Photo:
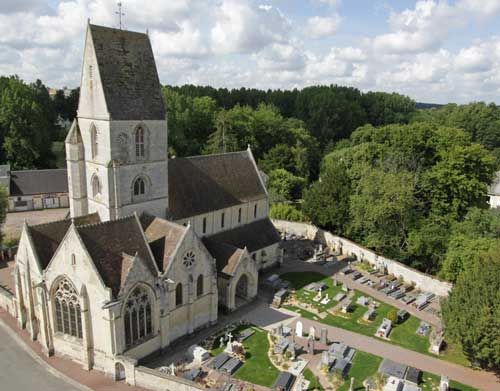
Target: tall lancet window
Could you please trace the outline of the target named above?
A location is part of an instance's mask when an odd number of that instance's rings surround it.
[[[132,292],[125,303],[124,319],[125,339],[126,346],[129,347],[138,343],[148,337],[153,333],[152,308],[150,297],[145,287],[141,286],[137,286]]]
[[[136,157],[139,158],[144,158],[145,156],[145,133],[143,128],[139,126],[136,130],[135,136],[136,152]]]
[[[67,278],[63,278],[58,284],[53,296],[56,319],[56,331],[65,334],[73,336],[78,338],[82,338],[83,334],[82,330],[81,309],[77,293],[71,282]]]
[[[101,194],[102,189],[101,187],[101,183],[98,176],[95,173],[92,177],[91,181],[92,187],[92,191],[93,197],[97,197],[96,196]]]
[[[92,157],[93,159],[97,157],[98,151],[98,134],[95,125],[92,125],[91,130],[91,149]]]

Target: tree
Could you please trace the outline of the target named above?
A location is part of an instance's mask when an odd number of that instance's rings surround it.
[[[448,297],[442,304],[442,313],[447,335],[452,341],[461,344],[464,352],[472,362],[476,362],[482,367],[496,370],[500,369],[500,315],[500,246],[481,254],[473,263],[466,273],[462,273],[458,278]]]
[[[500,211],[496,209],[486,209],[472,208],[467,214],[463,221],[457,222],[453,225],[446,255],[440,274],[442,277],[450,281],[455,282],[461,273],[467,270],[481,252],[487,251],[493,248],[499,243],[500,237]]]
[[[362,179],[358,184],[358,191],[350,198],[350,210],[351,220],[349,229],[354,237],[361,238],[366,245],[376,250],[394,257],[401,257],[401,251],[407,250],[409,229],[413,226],[416,216],[417,204],[414,196],[415,188],[415,178],[411,173],[403,171],[395,172],[385,172],[379,169],[366,168],[362,175]]]
[[[49,121],[48,108],[44,106],[43,88],[40,82],[30,87],[16,77],[9,77],[5,83],[3,89],[0,93],[0,136],[2,143],[3,153],[2,160],[10,162],[13,169],[23,169],[48,166],[51,155],[50,148],[50,142],[52,138],[50,132],[52,125]]]
[[[268,189],[270,194],[271,201],[274,202],[293,201],[301,198],[303,188],[306,182],[304,178],[298,177],[283,169],[276,169],[269,173]]]
[[[292,205],[288,204],[280,203],[276,203],[271,206],[269,215],[273,219],[277,219],[281,220],[294,221],[300,222],[305,221],[305,218],[301,211]]]
[[[315,224],[321,227],[335,232],[340,235],[344,235],[350,218],[349,211],[349,203],[351,192],[351,181],[347,174],[345,165],[341,162],[331,163],[322,174],[319,181],[315,182],[305,193],[302,209],[303,213]]]

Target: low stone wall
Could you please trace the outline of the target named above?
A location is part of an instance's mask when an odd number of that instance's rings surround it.
[[[156,391],[195,391],[206,390],[193,382],[191,382],[179,377],[167,375],[155,370],[141,366],[135,367],[135,386],[136,386]],[[128,383],[128,376],[127,381]]]
[[[388,273],[400,278],[401,277],[405,282],[413,284],[415,287],[427,292],[431,292],[438,296],[447,296],[452,287],[451,283],[439,280],[409,267],[399,262],[387,258],[377,254],[373,251],[347,239],[334,235],[315,226],[304,223],[292,222],[281,220],[272,220],[278,231],[303,236],[321,243],[329,247],[346,255],[353,255],[359,260],[365,261],[379,268],[384,266]]]
[[[17,318],[17,310],[15,296],[10,293],[9,291],[4,288],[0,286],[0,308],[2,308],[8,312],[11,315],[16,318]]]

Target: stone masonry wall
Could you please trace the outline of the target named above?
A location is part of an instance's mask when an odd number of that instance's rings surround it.
[[[204,388],[198,386],[193,382],[188,381],[182,378],[163,374],[158,371],[144,367],[139,366],[135,368],[135,386],[142,387],[150,390],[159,391],[197,391],[204,390]],[[127,376],[127,383],[130,383]]]
[[[447,296],[452,287],[451,283],[439,280],[409,267],[405,265],[377,254],[373,251],[347,239],[340,237],[309,224],[285,221],[283,220],[273,220],[274,224],[279,231],[304,236],[312,240],[315,240],[347,255],[354,255],[359,260],[365,261],[377,267],[384,266],[388,273],[392,274],[398,278],[402,277],[405,282],[413,284],[416,288],[433,293],[438,296]]]

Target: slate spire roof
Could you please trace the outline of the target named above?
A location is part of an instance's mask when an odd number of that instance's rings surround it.
[[[165,120],[166,112],[151,44],[147,34],[111,28],[89,24],[90,32],[97,60],[99,73],[104,93],[108,111],[112,120]]]

